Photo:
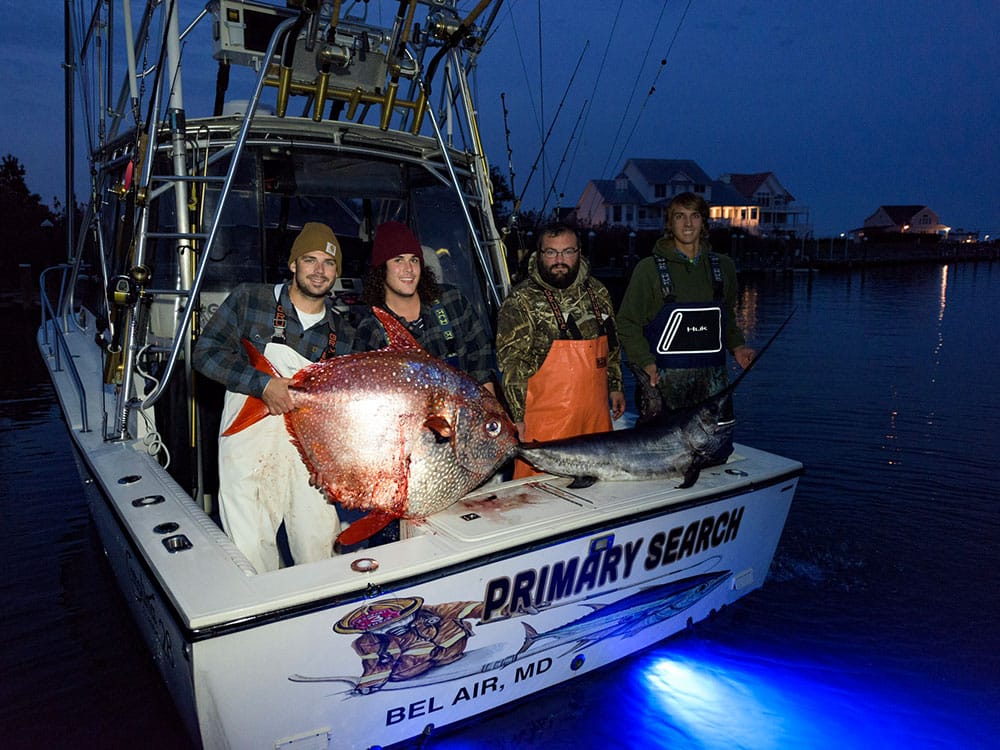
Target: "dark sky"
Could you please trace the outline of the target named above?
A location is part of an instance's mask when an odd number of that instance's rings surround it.
[[[1000,149],[996,148],[1000,112],[1000,2],[993,0],[945,2],[926,0],[667,0],[506,0],[480,62],[476,82],[483,137],[491,163],[508,172],[501,93],[505,93],[517,192],[522,192],[549,127],[553,130],[525,195],[525,208],[536,208],[575,204],[588,179],[614,177],[628,157],[693,159],[713,178],[727,172],[772,172],[809,212],[818,235],[838,234],[858,226],[881,204],[925,204],[937,211],[944,225],[1000,235]],[[0,113],[0,152],[15,154],[26,167],[29,187],[47,202],[63,195],[62,2],[5,4],[0,20],[4,107]],[[204,4],[195,2],[181,8],[185,25]]]

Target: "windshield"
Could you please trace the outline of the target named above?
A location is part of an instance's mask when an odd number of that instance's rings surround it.
[[[350,302],[360,293],[362,280],[368,269],[374,228],[388,219],[408,224],[424,247],[424,259],[442,284],[458,286],[475,307],[489,330],[489,316],[485,298],[485,280],[475,257],[475,246],[455,191],[431,165],[356,155],[335,154],[327,150],[279,147],[247,149],[233,183],[209,258],[202,293],[214,299],[243,282],[279,282],[291,277],[287,263],[290,247],[303,224],[315,220],[329,225],[335,231],[344,253],[343,274],[335,290]],[[161,283],[175,283],[176,259],[169,242],[156,249],[156,275]],[[203,205],[205,216],[213,213],[221,190],[215,186],[207,191]],[[164,201],[157,219],[160,227],[169,228],[174,221],[169,201]]]

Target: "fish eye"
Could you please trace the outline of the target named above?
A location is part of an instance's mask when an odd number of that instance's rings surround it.
[[[485,423],[485,432],[491,437],[495,437],[499,436],[502,430],[502,426],[499,420],[493,419]]]

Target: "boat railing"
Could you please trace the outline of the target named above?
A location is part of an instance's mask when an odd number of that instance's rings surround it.
[[[173,294],[185,302],[183,315],[176,327],[174,337],[163,373],[156,387],[141,400],[141,408],[148,408],[162,397],[182,351],[191,338],[184,333],[190,329],[195,306],[193,302],[199,295],[210,255],[215,243],[220,225],[218,219],[223,213],[243,151],[248,139],[249,130],[269,76],[268,66],[262,64],[256,78],[253,94],[247,104],[239,132],[232,147],[228,149],[229,166],[224,177],[204,175],[162,175],[150,176],[147,181],[164,183],[154,192],[165,190],[173,182],[210,182],[222,185],[212,220],[207,223],[207,232],[197,233],[145,231],[140,239],[155,238],[203,241],[196,272],[189,289],[160,289],[159,293]],[[493,266],[481,241],[466,199],[460,202],[480,266],[487,275],[487,288],[497,307],[501,302],[505,279],[495,279]],[[451,157],[449,147],[432,108],[420,106],[418,110],[426,110],[451,184],[458,195],[466,197]],[[274,29],[263,59],[272,60],[284,37],[296,24],[298,17],[292,16],[281,21]],[[409,61],[419,88],[418,101],[428,101],[429,95],[425,80],[421,79],[418,61],[410,55]],[[123,429],[128,405],[124,403],[118,425]],[[475,158],[484,162],[481,145],[477,140]],[[456,51],[452,49],[454,69],[460,69],[460,63]],[[147,151],[147,160],[154,150],[151,146]],[[468,98],[468,91],[463,86],[463,95]],[[471,102],[466,102],[466,106],[471,114]],[[127,383],[124,392],[131,392]],[[477,174],[482,182],[486,178]],[[478,130],[474,135],[478,140]]]
[[[67,293],[67,274],[76,270],[75,264],[63,263],[45,269],[40,273],[41,331],[43,345],[48,348],[48,356],[54,358],[53,370],[58,372],[63,370],[63,362],[74,384],[80,404],[81,432],[89,432],[89,424],[86,394],[81,377],[75,363],[66,338],[69,328],[68,312],[64,310],[63,303]],[[55,308],[49,298],[47,277],[50,272],[61,272],[59,287],[59,297]],[[63,311],[61,318],[56,314],[55,310]],[[55,341],[50,341],[50,332]]]
[[[218,234],[220,223],[218,219],[222,214],[233,183],[254,115],[261,97],[268,68],[263,65],[257,77],[253,94],[248,104],[230,156],[230,163],[224,179],[212,221],[209,222],[209,230],[203,238],[204,244],[191,287],[186,290],[170,290],[189,300],[196,299],[200,291],[210,255]],[[163,394],[188,338],[182,334],[190,328],[195,305],[190,303],[184,306],[184,312],[178,326],[159,382],[142,401],[141,408],[145,409],[153,405]],[[295,17],[284,20],[277,25],[269,41],[265,59],[273,58],[279,42],[296,21]],[[217,177],[206,176],[198,179],[217,181]],[[180,176],[182,180],[191,181],[192,177]]]
[[[180,360],[189,364],[197,303],[222,226],[220,219],[224,214],[265,86],[274,85],[274,70],[269,64],[259,64],[252,93],[245,106],[237,136],[222,151],[206,158],[201,174],[189,174],[181,155],[185,148],[182,137],[172,123],[168,132],[158,125],[149,126],[141,165],[137,165],[141,212],[137,217],[132,280],[135,303],[155,298],[174,302],[173,339],[159,350],[164,356],[160,375],[148,394],[135,394],[135,371],[144,331],[139,330],[139,316],[131,315],[126,326],[120,389],[110,432],[120,439],[127,439],[130,412],[136,408],[144,410],[156,404],[167,391]],[[503,258],[502,244],[489,215],[488,206],[481,206],[485,236],[479,232],[470,205],[474,198],[489,200],[488,170],[457,45],[459,37],[452,34],[426,71],[408,47],[402,46],[394,63],[402,66],[415,88],[408,100],[383,92],[380,129],[388,128],[388,115],[394,111],[407,112],[413,117],[411,132],[425,116],[430,120],[447,180],[458,197],[477,260],[486,277],[485,290],[497,308],[510,282],[502,263],[494,264],[491,254]],[[429,75],[433,75],[434,63],[447,58],[456,74],[457,92],[471,125],[474,195],[468,195],[454,165],[451,148],[430,103]],[[182,275],[176,288],[147,288],[148,274],[144,267],[149,240],[177,241],[181,253],[196,253],[194,264],[181,263]],[[219,191],[212,215],[195,231],[188,231],[186,187],[210,184]],[[150,226],[150,206],[155,198],[173,189],[178,194],[175,231]],[[259,58],[264,61],[275,60],[279,47],[301,28],[303,13],[285,17],[273,27],[265,52]],[[174,170],[155,170],[154,156],[171,140]],[[159,123],[163,76],[158,74],[154,88],[153,107],[146,122]],[[208,163],[229,159],[221,174],[208,175]],[[290,82],[279,76],[279,102],[287,97]],[[342,92],[325,90],[313,92],[317,99],[338,98]],[[465,22],[470,22],[489,3],[483,3]],[[169,71],[169,80],[179,75],[179,69]]]

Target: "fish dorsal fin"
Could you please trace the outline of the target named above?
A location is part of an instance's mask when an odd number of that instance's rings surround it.
[[[405,351],[425,351],[406,328],[390,313],[381,307],[373,306],[372,311],[384,328],[388,341],[386,350]]]

